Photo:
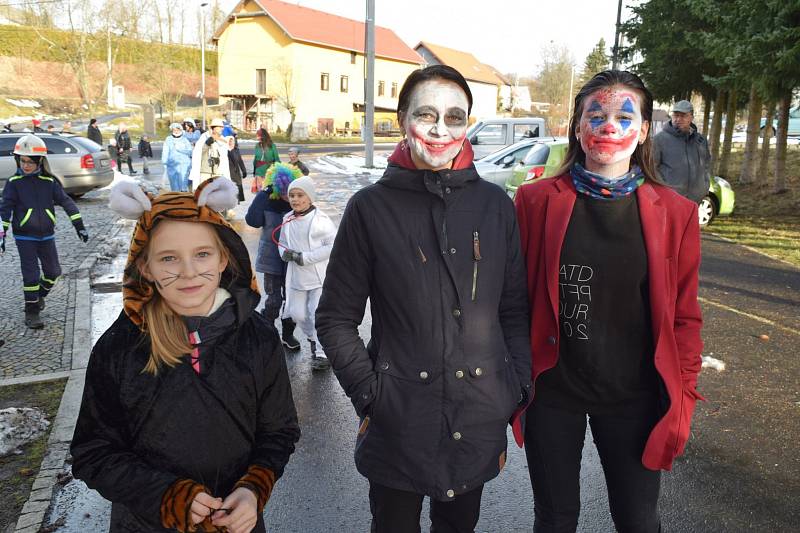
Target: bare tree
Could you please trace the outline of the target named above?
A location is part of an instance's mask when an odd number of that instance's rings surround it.
[[[46,43],[55,60],[67,63],[75,74],[80,96],[84,104],[91,108],[94,96],[91,85],[89,66],[89,59],[92,49],[97,45],[96,28],[96,18],[92,16],[93,8],[91,0],[67,0],[64,4],[66,20],[66,38],[57,43],[48,38],[46,34],[34,26],[34,30],[42,41]]]
[[[279,62],[273,69],[275,82],[272,88],[274,92],[277,103],[287,111],[290,115],[290,122],[286,129],[287,136],[291,138],[292,131],[296,116],[296,103],[293,84],[293,68],[284,60]]]
[[[567,114],[569,102],[574,96],[569,94],[570,86],[570,81],[574,64],[569,51],[564,45],[551,44],[543,49],[542,56],[542,69],[538,78],[540,94],[544,101],[549,103],[551,108],[545,113],[549,131],[555,131],[562,127],[568,119]]]

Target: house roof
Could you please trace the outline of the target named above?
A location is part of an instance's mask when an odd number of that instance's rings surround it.
[[[364,53],[365,43],[365,26],[363,22],[278,0],[252,0],[279,26],[288,37],[295,41]],[[399,38],[392,30],[379,26],[375,26],[375,45],[377,57],[402,61],[419,65],[424,62],[422,58]],[[216,41],[234,18],[241,5],[249,0],[241,0],[211,38]]]
[[[418,51],[422,46],[426,49],[436,58],[439,63],[451,66],[457,70],[468,80],[497,85],[503,85],[507,83],[503,77],[497,73],[495,69],[488,65],[482,63],[469,53],[423,41],[413,48]]]

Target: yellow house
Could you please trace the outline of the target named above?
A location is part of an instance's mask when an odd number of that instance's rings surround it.
[[[240,129],[253,130],[263,124],[271,131],[285,130],[293,119],[295,124],[305,123],[312,134],[332,134],[361,129],[364,112],[365,61],[364,50],[364,23],[324,12],[277,0],[241,0],[211,38],[217,45],[219,69],[219,96],[231,123]],[[408,75],[423,64],[422,58],[389,29],[376,26],[375,97],[375,134],[393,132],[399,128],[395,116],[399,91]]]

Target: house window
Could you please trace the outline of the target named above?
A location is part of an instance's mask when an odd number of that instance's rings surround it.
[[[397,96],[397,92],[398,86],[397,82],[392,82],[391,87],[391,96],[392,98],[396,98]]]
[[[321,73],[320,84],[320,89],[323,91],[328,91],[329,89],[329,74],[327,73]]]
[[[356,62],[356,56],[357,56],[356,52],[352,52],[351,50],[350,55],[350,60],[351,64],[355,64]]]
[[[256,89],[255,94],[266,94],[266,69],[256,69]]]
[[[379,81],[378,84],[378,96],[384,96],[385,92],[385,82],[383,81]]]
[[[341,76],[340,81],[340,92],[345,93],[347,93],[349,89],[349,81],[348,76]]]

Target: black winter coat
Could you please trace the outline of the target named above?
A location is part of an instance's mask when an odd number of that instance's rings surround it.
[[[149,340],[142,341],[140,330],[123,313],[95,345],[88,365],[81,409],[71,447],[74,475],[112,502],[111,532],[162,532],[159,507],[165,490],[179,478],[193,479],[211,489],[212,496],[226,497],[251,464],[271,469],[279,478],[300,435],[282,348],[276,330],[253,310],[258,299],[236,297],[236,324],[220,335],[209,349],[201,352],[203,371],[198,375],[187,361],[172,368],[163,367],[155,377],[142,371],[148,358]],[[265,532],[263,518],[259,517],[255,532]]]
[[[103,138],[102,133],[98,127],[93,126],[89,125],[87,129],[87,137],[91,140],[97,143],[98,145],[103,146]]]
[[[140,157],[147,157],[152,158],[153,156],[152,148],[150,142],[143,139],[141,139],[138,144],[137,150]]]
[[[480,179],[473,166],[462,170],[427,171],[406,169],[391,164],[379,182],[356,193],[347,206],[335,240],[316,317],[317,332],[339,380],[362,420],[354,456],[358,470],[371,481],[447,501],[496,477],[505,461],[507,423],[524,394],[530,390],[531,363],[525,270],[512,202],[501,189]],[[365,347],[357,331],[369,298],[373,323],[369,345]]]
[[[118,149],[122,151],[130,151],[132,147],[130,136],[128,132],[129,131],[121,132],[118,131],[115,135],[116,140]]]

